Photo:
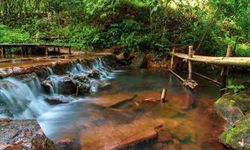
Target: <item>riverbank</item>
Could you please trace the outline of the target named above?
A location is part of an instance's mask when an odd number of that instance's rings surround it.
[[[215,104],[216,112],[228,122],[225,126],[225,130],[223,134],[219,137],[221,142],[231,148],[236,149],[250,149],[250,110],[250,88],[247,88],[246,90],[236,94],[231,94],[229,93],[222,96]]]

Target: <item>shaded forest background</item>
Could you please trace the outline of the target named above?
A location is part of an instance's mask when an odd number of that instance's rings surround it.
[[[250,0],[153,0],[0,0],[0,43],[21,43],[26,42],[33,43],[56,43],[70,45],[75,49],[92,51],[115,46],[121,46],[130,51],[154,51],[159,57],[168,52],[171,44],[184,44],[186,45],[193,44],[197,53],[209,55],[225,55],[226,48],[228,44],[234,45],[234,55],[239,56],[250,56]]]

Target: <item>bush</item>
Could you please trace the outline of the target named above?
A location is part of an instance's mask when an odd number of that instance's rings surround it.
[[[237,56],[246,57],[250,57],[250,44],[238,44],[235,51],[235,55]]]
[[[18,43],[29,42],[33,42],[33,40],[29,34],[29,33],[26,32],[20,29],[11,29],[5,26],[0,24],[0,43]]]

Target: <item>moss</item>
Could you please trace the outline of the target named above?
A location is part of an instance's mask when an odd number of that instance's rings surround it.
[[[250,139],[249,134],[250,136],[250,125],[249,127],[250,121],[250,115],[247,115],[246,117],[240,120],[236,123],[235,122],[235,127],[228,130],[223,133],[220,138],[223,143],[230,146],[231,147],[235,149],[239,149],[241,148],[239,143],[243,138],[245,141],[249,141]],[[246,149],[250,149],[250,147],[245,147]],[[247,146],[248,146],[248,143],[244,144]]]
[[[249,91],[243,91],[237,94],[228,94],[221,97],[215,104],[215,106],[217,113],[227,120],[227,124],[225,128],[225,132],[220,136],[220,141],[226,145],[234,149],[241,149],[241,147],[239,143],[240,142],[244,139],[244,143],[245,149],[250,149],[250,113],[249,115],[250,107],[250,95]],[[242,114],[244,113],[245,115]]]

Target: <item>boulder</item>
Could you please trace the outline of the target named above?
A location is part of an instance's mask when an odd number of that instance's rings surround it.
[[[0,120],[0,149],[5,150],[16,150],[20,149],[31,150],[50,150],[57,149],[57,148],[53,142],[47,138],[41,129],[38,123],[34,120],[15,120],[3,119],[5,120]]]
[[[130,67],[134,69],[145,68],[147,67],[147,62],[146,55],[143,53],[138,54],[135,58],[134,57],[130,65]]]
[[[246,114],[247,110],[250,110],[250,95],[248,99],[247,94],[248,93],[243,92],[236,94],[227,94],[221,97],[215,104],[216,112],[227,121],[226,129],[233,127],[233,124],[237,121],[243,118],[245,112]]]
[[[95,70],[91,70],[88,74],[88,77],[96,79],[99,79],[100,77],[100,72],[98,70],[94,69]]]
[[[61,104],[73,102],[75,99],[71,97],[66,97],[62,95],[51,95],[53,96],[49,96],[44,99],[48,102],[48,103],[52,105]]]
[[[250,149],[250,125],[249,127],[250,121],[250,113],[249,115],[250,107],[250,95],[249,90],[247,90],[241,92],[237,94],[226,94],[221,97],[215,104],[215,107],[218,114],[224,118],[227,122],[224,133],[220,136],[220,142],[229,147],[235,149]]]
[[[231,148],[236,149],[244,149],[249,150],[250,148],[250,115],[248,115],[243,118],[237,121],[234,125],[235,126],[225,131],[220,137],[220,142],[226,145]]]
[[[76,86],[73,80],[71,79],[67,79],[65,80],[61,80],[58,85],[58,93],[61,94],[69,95],[74,94],[76,90]]]

